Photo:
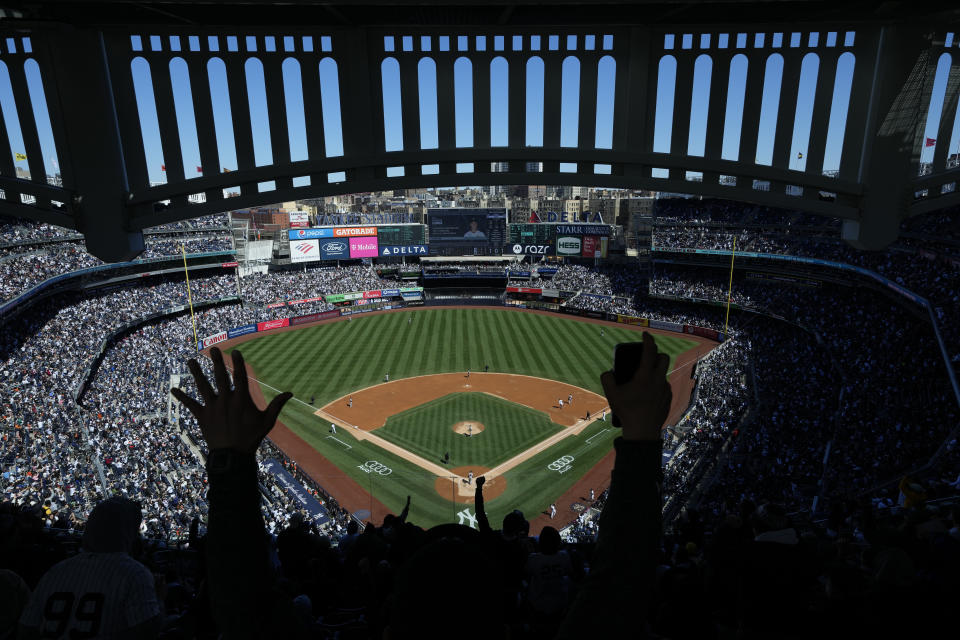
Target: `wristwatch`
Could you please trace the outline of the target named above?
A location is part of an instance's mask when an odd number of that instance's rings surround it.
[[[217,449],[210,451],[206,466],[209,473],[224,473],[233,469],[238,465],[239,452],[232,449]]]

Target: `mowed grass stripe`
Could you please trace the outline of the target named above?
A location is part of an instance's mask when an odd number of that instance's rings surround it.
[[[440,461],[449,451],[451,466],[480,465],[492,468],[560,430],[544,413],[482,393],[471,392],[450,394],[420,406],[390,417],[385,426],[376,431],[377,435],[431,461]],[[456,433],[451,429],[455,423],[464,421],[480,422],[486,429],[470,438]]]
[[[291,332],[264,336],[242,346],[260,378],[278,388],[303,388],[288,370],[289,348],[277,339],[289,340],[298,333],[298,355],[316,363],[314,368],[305,370],[318,401],[324,403],[357,389],[382,382],[385,361],[392,364],[391,378],[465,370],[468,363],[451,361],[456,339],[453,324],[474,321],[474,343],[481,342],[489,349],[490,357],[479,356],[470,366],[479,370],[486,363],[495,371],[555,379],[600,392],[599,373],[610,367],[613,352],[607,345],[639,339],[641,332],[627,328],[605,327],[605,338],[598,340],[599,326],[570,319],[514,311],[429,309],[403,313],[391,313],[310,327]],[[657,336],[658,340],[672,357],[696,344],[681,337]],[[406,331],[407,313],[413,313],[414,321],[409,327],[420,325],[412,334]],[[547,359],[546,352],[560,348],[568,349],[567,355],[557,354]]]

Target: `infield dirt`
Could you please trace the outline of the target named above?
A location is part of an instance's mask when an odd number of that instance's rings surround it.
[[[322,487],[350,512],[369,511],[368,521],[380,523],[385,515],[393,512],[373,497],[361,486],[296,434],[279,421],[268,437],[305,472],[320,483]],[[557,517],[550,519],[547,513],[526,515],[531,521],[531,531],[537,533],[545,524],[564,525],[580,515],[571,505],[586,502],[591,487],[597,496],[609,486],[615,455],[612,451],[555,501],[558,510]],[[689,367],[716,346],[716,342],[697,336],[683,334],[683,338],[697,343],[696,347],[678,355],[669,379],[674,392],[667,424],[675,424],[687,409],[694,384]],[[577,317],[577,321],[673,336],[679,335],[672,332],[624,325],[602,320]],[[224,350],[260,336],[264,333],[256,333],[229,340],[217,346]],[[346,321],[343,317],[304,325],[273,330],[266,333],[276,333],[299,329],[317,324]],[[262,409],[267,404],[259,385],[250,385],[255,403]],[[387,415],[398,413],[404,409],[392,406],[383,408],[384,417],[371,430],[383,425]],[[576,388],[574,407],[585,410],[579,417],[585,415],[586,407],[577,404],[577,393],[586,394],[584,390]],[[487,490],[493,490],[492,482],[485,486],[485,496],[489,501],[494,495]],[[551,312],[526,310],[517,312],[556,316]],[[436,482],[446,482],[444,496],[450,491],[450,481],[437,477]],[[449,308],[492,308],[503,311],[503,307],[444,307]],[[472,496],[457,495],[463,502],[472,501]],[[255,373],[247,363],[249,375],[255,377]],[[394,311],[378,311],[371,314],[394,313]],[[470,379],[471,385],[475,377],[483,374],[473,373]],[[545,380],[552,385],[564,384]],[[209,357],[209,348],[202,351]]]

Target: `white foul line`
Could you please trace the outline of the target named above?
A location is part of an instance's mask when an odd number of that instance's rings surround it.
[[[608,428],[604,428],[604,429],[597,433],[592,436],[585,441],[586,443],[590,443],[593,439],[598,437],[602,435],[606,432],[612,430]]]
[[[352,449],[352,446],[346,443],[331,435],[326,436],[328,439],[332,439],[336,441],[344,446],[348,449]]]

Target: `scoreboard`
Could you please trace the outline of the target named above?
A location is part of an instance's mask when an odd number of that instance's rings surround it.
[[[546,254],[572,257],[607,258],[611,226],[606,224],[526,223],[510,224],[506,252],[520,255],[531,254]]]
[[[521,223],[509,225],[509,244],[537,245],[554,245],[556,236],[556,225],[548,224]]]
[[[377,234],[379,245],[396,246],[425,245],[425,225],[421,224],[399,224],[397,225],[377,226]]]

